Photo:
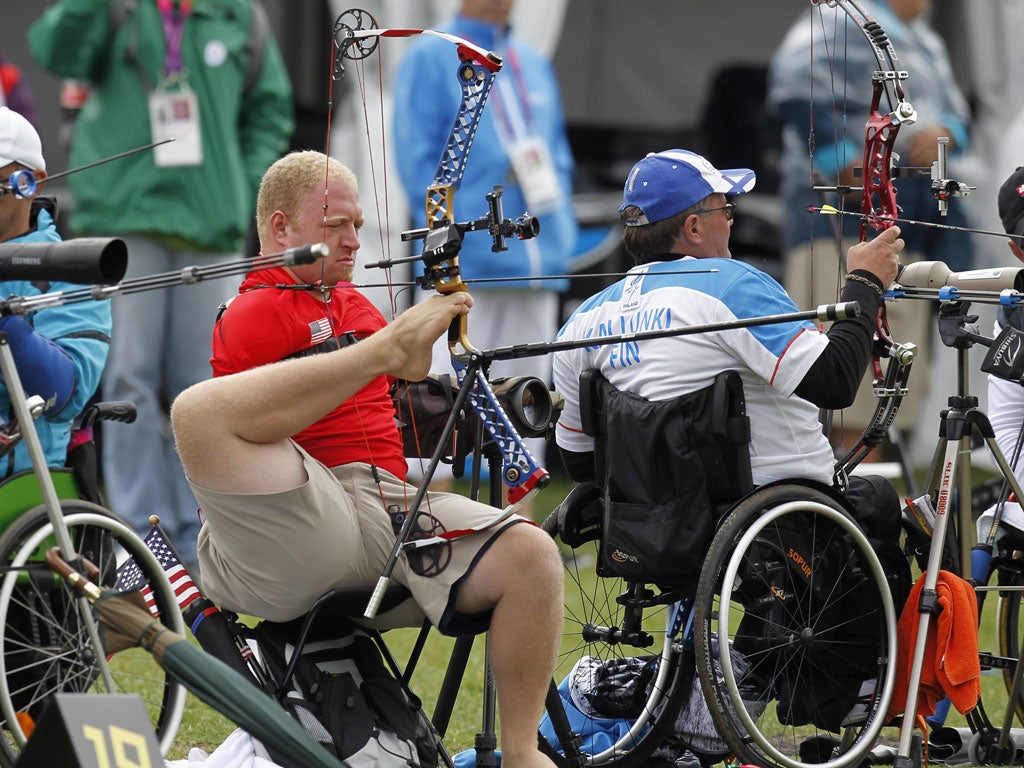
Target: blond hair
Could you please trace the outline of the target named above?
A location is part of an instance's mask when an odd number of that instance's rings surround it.
[[[270,242],[270,216],[277,210],[282,211],[290,221],[298,223],[303,213],[303,200],[311,189],[325,187],[328,182],[336,182],[358,190],[357,178],[351,170],[341,162],[318,151],[305,150],[288,153],[272,164],[265,173],[261,181],[257,198],[256,217],[261,249],[268,247]]]

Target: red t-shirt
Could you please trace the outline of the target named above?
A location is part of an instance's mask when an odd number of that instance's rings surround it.
[[[214,328],[211,360],[214,376],[220,376],[279,361],[350,332],[359,340],[386,326],[385,319],[372,303],[354,288],[339,287],[330,294],[331,300],[326,304],[308,291],[276,288],[275,284],[296,284],[294,277],[284,269],[269,269],[248,274]],[[389,392],[390,380],[382,375],[311,426],[291,437],[315,458],[329,467],[355,462],[371,463],[403,479],[406,473],[406,463]]]

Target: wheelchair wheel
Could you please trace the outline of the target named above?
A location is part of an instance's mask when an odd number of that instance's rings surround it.
[[[56,693],[130,693],[139,695],[154,726],[158,743],[164,755],[172,747],[185,705],[185,687],[171,680],[148,652],[140,648],[125,649],[107,658],[112,688],[104,680],[81,610],[94,611],[42,562],[43,552],[54,544],[53,529],[44,507],[37,507],[22,515],[0,536],[0,561],[7,569],[0,584],[0,717],[4,734],[0,741],[0,764],[13,767],[46,701]],[[162,622],[175,632],[184,633],[183,620],[172,589],[157,559],[132,530],[106,510],[87,501],[61,501],[65,522],[77,552],[100,568],[99,584],[115,586],[118,567],[132,557],[140,568]]]
[[[1024,629],[1024,614],[1021,609],[1021,591],[1008,591],[999,593],[997,609],[997,626],[998,644],[1000,656],[1018,659],[1021,651],[1021,640]],[[1024,588],[1024,575],[1014,571],[1007,570],[1006,574],[1000,574],[1000,584],[1019,590]],[[1012,704],[1018,721],[1024,725],[1024,694],[1020,694]],[[1014,674],[1014,669],[1004,669],[1002,674],[1007,693],[1011,693]]]
[[[576,546],[567,545],[560,534],[556,510],[541,526],[562,545],[566,576],[563,639],[555,674],[565,711],[570,713],[569,729],[582,740],[582,750],[575,755],[565,746],[571,735],[556,723],[550,701],[541,739],[556,745],[550,756],[561,766],[604,766],[610,768],[636,768],[652,764],[652,754],[665,745],[693,679],[692,654],[682,652],[682,624],[692,600],[682,605],[672,596],[659,592],[655,587],[597,575],[598,541],[573,542]],[[605,682],[590,685],[599,678]],[[573,703],[564,705],[566,696]]]
[[[829,495],[798,484],[765,487],[738,503],[716,533],[698,585],[695,610],[697,670],[715,725],[742,763],[797,768],[813,765],[838,768],[858,764],[874,743],[885,720],[894,687],[896,648],[896,617],[884,570],[862,531]]]

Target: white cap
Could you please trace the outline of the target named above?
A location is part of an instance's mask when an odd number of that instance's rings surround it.
[[[7,107],[0,107],[0,167],[16,162],[31,170],[45,170],[45,165],[40,138],[35,129],[25,117]]]

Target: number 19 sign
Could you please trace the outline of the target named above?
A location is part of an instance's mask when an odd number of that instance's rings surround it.
[[[57,694],[49,704],[18,760],[18,768],[144,768],[162,768],[164,763],[157,744],[152,724],[140,698],[133,694]]]

